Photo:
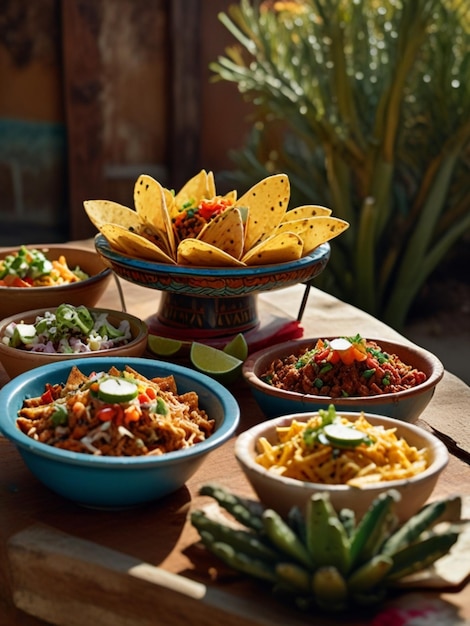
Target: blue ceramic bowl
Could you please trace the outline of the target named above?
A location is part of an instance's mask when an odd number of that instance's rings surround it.
[[[27,467],[48,488],[66,498],[83,505],[100,508],[133,506],[158,499],[177,490],[195,473],[209,452],[219,447],[234,434],[239,421],[239,406],[232,394],[224,387],[212,379],[188,368],[176,365],[143,358],[119,358],[98,357],[88,359],[54,363],[36,368],[13,379],[0,390],[0,432],[16,445]],[[174,374],[178,393],[194,391],[198,394],[200,406],[216,421],[216,430],[208,439],[191,447],[157,456],[127,457],[110,457],[90,455],[63,450],[35,441],[20,431],[16,424],[17,414],[26,396],[34,397],[42,394],[46,383],[64,383],[74,364],[86,375],[94,371],[107,371],[113,365],[122,370],[127,365],[149,378]]]
[[[439,359],[428,351],[418,346],[384,339],[367,337],[374,341],[386,352],[397,355],[403,363],[410,365],[424,372],[428,378],[420,385],[399,392],[372,396],[337,398],[288,391],[276,388],[264,382],[260,377],[275,359],[299,352],[306,347],[314,346],[318,338],[307,338],[285,342],[256,352],[249,356],[243,366],[243,374],[258,404],[267,418],[302,412],[314,412],[334,404],[337,410],[351,412],[364,412],[377,414],[409,422],[415,422],[431,400],[436,386],[443,376],[444,368]]]

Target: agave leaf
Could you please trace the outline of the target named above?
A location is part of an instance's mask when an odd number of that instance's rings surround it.
[[[470,108],[470,20],[467,0],[360,0],[305,0],[300,4],[240,1],[238,8],[229,12],[237,27],[229,27],[241,46],[210,67],[224,80],[234,81],[243,95],[254,103],[257,120],[262,122],[252,141],[239,158],[240,178],[246,181],[259,172],[286,172],[291,180],[291,192],[301,203],[313,201],[331,206],[335,214],[351,223],[347,232],[333,243],[329,265],[318,279],[321,284],[332,284],[341,297],[399,328],[422,283],[463,228],[468,218],[468,154],[470,139],[468,112]]]

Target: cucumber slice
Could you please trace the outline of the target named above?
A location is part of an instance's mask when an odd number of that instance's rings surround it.
[[[367,438],[365,434],[353,427],[349,427],[341,424],[330,424],[323,427],[323,432],[326,437],[332,444],[345,447],[354,447],[364,442]]]
[[[138,396],[138,388],[136,384],[130,381],[121,378],[113,377],[109,377],[99,383],[98,394],[98,398],[104,402],[111,403],[122,403],[129,402]]]

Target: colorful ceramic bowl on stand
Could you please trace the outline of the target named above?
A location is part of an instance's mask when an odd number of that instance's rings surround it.
[[[310,255],[293,262],[262,266],[214,268],[164,264],[128,257],[114,250],[102,235],[96,235],[95,242],[97,251],[118,276],[126,280],[161,292],[161,296],[156,313],[147,322],[151,333],[172,338],[204,341],[222,337],[227,341],[239,332],[249,334],[255,342],[257,329],[264,324],[259,317],[256,297],[258,293],[284,288],[300,283],[307,284],[323,271],[330,257],[330,244],[326,243],[319,246]]]

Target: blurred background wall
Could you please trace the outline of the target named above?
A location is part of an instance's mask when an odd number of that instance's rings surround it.
[[[242,146],[249,127],[249,111],[232,84],[211,82],[208,66],[230,42],[228,33],[217,20],[217,13],[231,5],[228,0],[52,0],[0,0],[0,221],[0,246],[88,237],[95,233],[82,208],[83,199],[109,199],[132,206],[133,183],[139,174],[148,173],[170,188],[176,188],[203,167],[218,173],[230,167],[229,150]]]

